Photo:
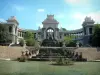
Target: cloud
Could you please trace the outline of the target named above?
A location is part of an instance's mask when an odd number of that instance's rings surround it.
[[[42,9],[37,9],[38,12],[44,12],[46,10]]]
[[[81,5],[86,4],[90,1],[88,0],[65,0],[66,3],[71,5],[75,5],[80,4],[78,5],[83,4]]]
[[[43,26],[44,25],[40,24],[39,27],[42,28]]]
[[[87,15],[87,16],[91,16],[91,17],[95,22],[96,23],[100,23],[100,11],[96,11],[98,12],[92,12]]]
[[[41,24],[35,24],[39,27],[38,28],[40,27],[41,28],[44,26]]]
[[[91,17],[96,23],[100,23],[100,11],[94,11],[96,12],[92,12],[85,14],[84,14],[80,12],[75,13],[73,16],[73,18],[76,20],[80,20],[78,21],[83,22],[86,16]]]
[[[96,12],[91,12],[86,14],[79,12],[72,13],[74,14],[71,16],[71,19],[73,19],[73,22],[66,26],[67,25],[65,25],[67,29],[71,30],[72,28],[73,30],[76,29],[82,28],[82,24],[86,16],[91,17],[95,22],[96,23],[100,23],[100,11],[94,11]]]
[[[87,15],[80,12],[77,12],[72,15],[72,19],[74,19],[74,20],[79,22],[79,24],[83,24],[82,23]]]
[[[5,20],[1,18],[0,17],[0,22],[6,22],[6,20]]]
[[[74,30],[82,28],[82,25],[77,23],[75,24],[71,24],[66,26],[68,27],[65,27],[69,30]]]
[[[55,16],[57,17],[56,18],[62,19],[62,17],[63,19],[65,15],[63,14],[59,14]]]
[[[19,5],[14,4],[13,7],[15,9],[18,11],[20,11],[24,10],[24,7]]]

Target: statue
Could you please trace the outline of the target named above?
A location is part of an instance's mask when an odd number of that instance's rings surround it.
[[[38,42],[35,43],[36,54],[38,55],[39,53],[40,47],[40,43]]]
[[[26,48],[26,41],[24,39],[24,46],[22,47]]]
[[[61,47],[66,48],[65,42],[63,42],[63,46]]]
[[[63,42],[62,51],[63,49],[64,57],[66,55],[66,51],[65,53],[66,47],[65,42]]]
[[[76,47],[79,47],[79,42],[77,42],[76,45]]]

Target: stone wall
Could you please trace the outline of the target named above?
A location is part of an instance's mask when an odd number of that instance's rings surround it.
[[[84,47],[86,48],[79,48],[74,51],[76,52],[80,52],[78,53],[82,52],[82,54],[83,58],[87,58],[88,61],[99,60],[100,60],[100,48],[88,48]]]
[[[4,46],[0,46],[0,58],[12,58],[10,59],[16,58],[21,56],[21,51],[25,50],[24,49],[23,47],[12,47]],[[80,52],[78,53],[82,52],[83,58],[87,58],[88,61],[99,60],[100,60],[100,48],[90,48],[84,47],[86,48],[79,48],[74,51],[76,52]]]
[[[8,58],[13,59],[21,56],[21,51],[25,49],[22,47],[12,47],[4,46],[0,46],[0,58],[4,58],[7,59]]]

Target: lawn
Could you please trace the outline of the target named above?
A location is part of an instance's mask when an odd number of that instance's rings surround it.
[[[47,62],[31,61],[24,62],[10,61],[0,61],[0,75],[100,75],[100,62],[77,62],[73,65],[69,66],[59,66],[51,65],[51,62]]]

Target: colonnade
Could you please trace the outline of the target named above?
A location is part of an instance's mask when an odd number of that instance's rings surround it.
[[[66,36],[70,36],[68,37],[75,36],[74,38],[77,39],[79,39],[83,37],[84,35],[84,33],[82,32],[74,32],[76,33],[72,32],[74,33],[68,33],[64,35]]]
[[[20,31],[19,30],[18,35],[19,37],[23,37],[23,35],[24,33]]]

